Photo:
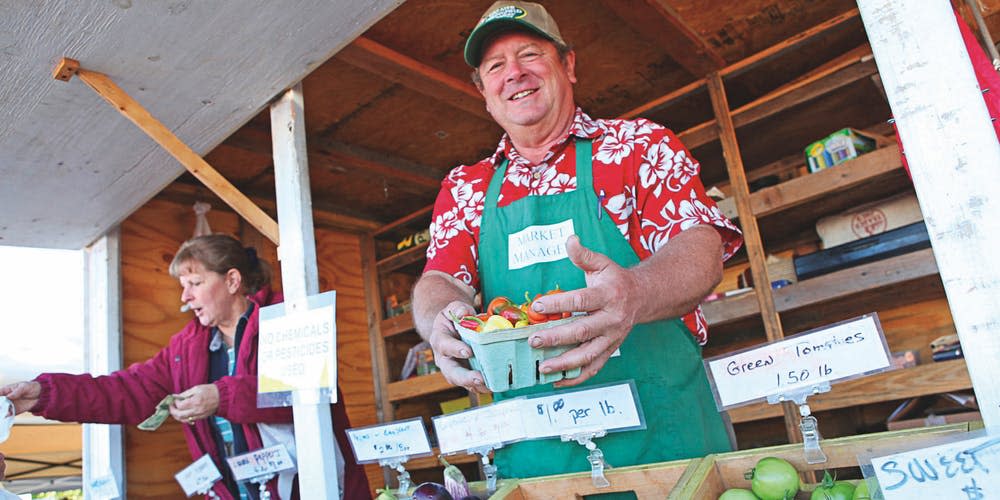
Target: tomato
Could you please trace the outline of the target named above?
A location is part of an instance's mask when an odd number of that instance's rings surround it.
[[[855,488],[853,484],[843,481],[837,481],[830,475],[829,471],[826,471],[823,479],[810,496],[810,500],[852,500],[854,496]]]
[[[506,297],[502,296],[497,296],[490,301],[486,309],[485,308],[485,313],[491,315],[500,314],[500,310],[504,307],[508,306],[513,305],[510,299]]]
[[[755,467],[747,475],[751,482],[751,489],[761,500],[782,500],[786,498],[793,498],[800,488],[800,481],[797,470],[786,460],[776,457],[765,457],[757,462]]]
[[[853,495],[852,500],[871,500],[871,497],[868,484],[866,480],[862,480],[857,486],[854,491]]]
[[[758,500],[758,498],[752,491],[742,488],[733,488],[725,491],[722,495],[718,497],[718,500]]]

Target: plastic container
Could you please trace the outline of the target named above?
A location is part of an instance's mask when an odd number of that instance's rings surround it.
[[[572,370],[544,374],[538,371],[538,366],[542,361],[560,355],[579,344],[540,348],[533,348],[528,343],[528,337],[535,332],[574,321],[580,317],[571,317],[518,328],[482,333],[462,327],[456,321],[455,326],[462,339],[472,347],[474,356],[470,360],[471,366],[483,373],[487,387],[494,392],[499,392],[555,382],[562,379],[577,377],[581,371],[580,367]]]

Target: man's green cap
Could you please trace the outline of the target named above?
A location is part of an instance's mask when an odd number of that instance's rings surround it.
[[[464,50],[465,61],[474,68],[478,67],[482,57],[483,43],[496,33],[513,28],[520,28],[528,30],[551,41],[562,48],[568,46],[563,40],[555,22],[542,5],[530,2],[512,1],[501,0],[494,3],[484,14],[468,38]]]

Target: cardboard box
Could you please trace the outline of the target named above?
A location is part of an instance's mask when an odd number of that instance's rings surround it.
[[[845,128],[835,132],[828,136],[807,146],[805,150],[806,162],[810,173],[834,166],[873,150],[877,147],[877,140],[853,129]]]
[[[838,214],[820,218],[816,223],[815,229],[821,240],[823,248],[829,248],[870,236],[879,234],[923,220],[922,214],[916,196],[910,193],[904,193],[899,195],[859,206]]]

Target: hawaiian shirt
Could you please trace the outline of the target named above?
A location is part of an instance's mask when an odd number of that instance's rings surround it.
[[[594,120],[577,108],[572,126],[566,138],[551,149],[540,163],[534,164],[517,153],[506,133],[502,138],[495,153],[475,164],[456,167],[444,179],[434,207],[425,272],[433,270],[446,273],[479,291],[478,260],[477,252],[485,194],[493,173],[507,157],[509,164],[499,196],[498,207],[528,196],[539,196],[576,190],[575,150],[571,136],[593,140],[593,185],[601,204],[640,259],[644,260],[665,245],[671,237],[690,227],[705,224],[715,227],[722,236],[725,260],[731,257],[742,244],[741,232],[719,209],[707,195],[698,175],[701,168],[674,133],[662,126],[644,119],[630,120]],[[702,310],[698,307],[681,318],[702,346],[707,340],[707,327]]]

